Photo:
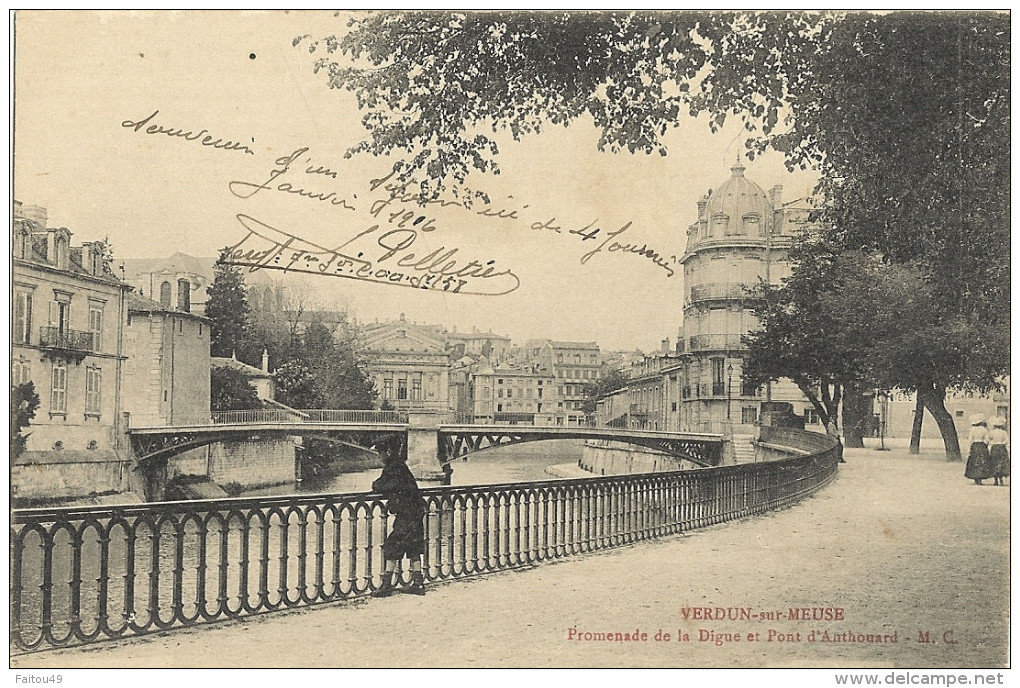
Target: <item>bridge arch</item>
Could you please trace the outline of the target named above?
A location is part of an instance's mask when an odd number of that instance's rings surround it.
[[[550,427],[505,425],[493,426],[466,426],[441,426],[439,430],[439,461],[444,466],[475,453],[499,447],[530,442],[564,439],[599,439],[619,442],[656,450],[691,462],[703,467],[718,466],[722,457],[722,437],[717,435],[687,434],[653,431],[584,427]]]

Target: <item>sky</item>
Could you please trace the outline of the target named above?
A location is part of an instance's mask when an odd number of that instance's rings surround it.
[[[320,307],[347,307],[360,322],[406,317],[409,321],[499,332],[519,342],[532,338],[598,342],[604,350],[656,349],[663,337],[675,341],[682,315],[682,257],[687,227],[696,220],[697,199],[726,180],[746,137],[737,121],[713,136],[705,119],[684,121],[667,135],[668,156],[599,153],[595,128],[581,121],[501,146],[501,174],[469,180],[490,194],[492,218],[457,206],[421,208],[412,202],[390,201],[381,180],[394,161],[365,154],[346,159],[343,152],[367,136],[353,95],[329,88],[323,75],[313,73],[314,55],[292,41],[299,35],[323,36],[342,31],[347,19],[329,12],[59,12],[19,11],[15,17],[14,194],[18,201],[47,208],[50,225],[70,228],[75,243],[108,237],[117,259],[168,257],[178,251],[205,258],[230,245],[241,259],[258,265],[280,258],[292,271],[265,270]],[[789,174],[777,154],[746,162],[746,176],[766,189],[782,183],[787,201],[809,194],[815,179],[809,171]],[[660,261],[624,251],[608,251],[613,242],[658,252]],[[148,131],[155,126],[192,133],[191,140]],[[446,268],[446,276],[425,283],[429,268]]]

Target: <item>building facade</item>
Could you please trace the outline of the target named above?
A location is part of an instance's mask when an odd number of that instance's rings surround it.
[[[769,193],[744,176],[745,168],[739,162],[731,168],[731,177],[714,193],[710,192],[698,202],[697,221],[688,227],[686,250],[681,260],[684,272],[683,322],[677,349],[682,355],[682,385],[678,425],[689,432],[730,432],[752,434],[758,421],[761,401],[791,401],[800,412],[808,402],[791,382],[776,383],[760,389],[749,388],[742,383],[744,345],[740,338],[759,325],[747,293],[762,281],[777,284],[790,274],[789,250],[794,234],[806,224],[810,208],[805,204],[782,204],[782,186],[774,186]]]
[[[12,385],[32,381],[41,402],[29,429],[26,451],[81,450],[116,450],[121,443],[122,424],[121,376],[125,359],[123,334],[126,317],[126,297],[130,288],[113,274],[103,243],[95,242],[71,246],[72,233],[65,228],[47,228],[46,209],[15,202],[13,230],[12,292]]]
[[[184,425],[199,422],[207,422],[210,416],[210,321],[199,315],[167,306],[132,292],[127,298],[128,314],[125,330],[124,403],[124,411],[136,420],[156,425]]]
[[[450,397],[450,356],[443,341],[429,329],[410,323],[402,313],[398,321],[363,326],[362,334],[368,372],[379,394],[379,403],[400,410],[448,414],[452,412]]]
[[[72,233],[65,228],[48,228],[46,209],[15,201],[12,227],[11,386],[32,382],[40,403],[29,426],[21,431],[27,435],[25,451],[11,462],[12,495],[16,503],[121,492],[129,480],[130,463],[116,451],[124,446],[121,382],[125,357],[123,340],[128,287],[113,274],[104,242],[86,242],[79,246],[71,246]]]

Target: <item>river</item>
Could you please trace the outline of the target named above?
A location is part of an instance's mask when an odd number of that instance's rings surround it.
[[[550,465],[569,463],[576,464],[583,454],[583,440],[553,440],[502,447],[485,450],[453,463],[452,485],[458,486],[530,481],[552,479],[556,477],[545,472],[545,468]],[[282,485],[246,491],[240,496],[276,496],[297,493],[331,493],[366,492],[370,490],[372,481],[380,475],[381,468],[342,473],[323,483],[311,484],[302,483]],[[422,483],[423,488],[430,483]]]

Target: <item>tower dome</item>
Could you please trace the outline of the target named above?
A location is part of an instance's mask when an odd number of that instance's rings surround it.
[[[767,225],[771,224],[773,208],[765,191],[744,176],[745,167],[738,161],[731,169],[732,175],[708,200],[705,217],[708,222],[708,236],[719,237],[729,235],[764,236]]]

